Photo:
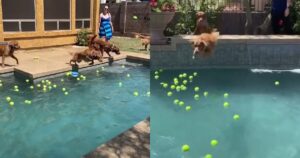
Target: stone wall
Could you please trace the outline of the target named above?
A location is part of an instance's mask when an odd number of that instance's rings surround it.
[[[172,45],[168,46],[151,46],[151,69],[187,69],[210,68],[251,68],[274,69],[293,69],[300,68],[300,36],[220,36],[220,38],[212,56],[207,58],[196,57],[196,59],[192,59],[192,51],[193,53],[192,43],[188,42],[191,37],[177,37],[172,39]]]

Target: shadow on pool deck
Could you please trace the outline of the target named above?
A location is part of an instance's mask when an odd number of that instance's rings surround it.
[[[100,146],[96,149],[83,157],[86,158],[150,158],[150,118],[147,118],[147,119],[137,124],[133,127],[127,131],[121,134],[108,142],[107,143]]]
[[[71,57],[71,53],[78,52],[83,50],[88,47],[69,46],[55,47],[38,49],[26,50],[20,50],[16,51],[16,55],[19,60],[20,65],[16,65],[16,61],[9,57],[6,60],[6,64],[9,65],[4,68],[0,67],[0,74],[14,72],[21,74],[29,78],[33,79],[59,73],[64,72],[71,70],[71,66],[69,64]],[[119,60],[127,58],[131,56],[139,58],[145,60],[149,61],[150,58],[148,54],[135,53],[127,52],[121,50],[121,55],[114,55],[114,53],[111,53],[114,57],[115,60]],[[88,63],[82,62],[79,65],[80,68],[89,67]],[[95,61],[95,65],[109,62],[105,58],[102,63]],[[107,57],[107,56],[104,52],[104,56]]]

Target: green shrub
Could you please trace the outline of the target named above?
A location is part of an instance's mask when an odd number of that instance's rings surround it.
[[[292,2],[292,6],[290,10],[291,16],[291,20],[293,24],[293,29],[294,33],[299,34],[300,34],[300,0],[293,0]]]
[[[77,43],[76,41],[77,45],[82,46],[87,46],[88,44],[88,36],[89,32],[85,29],[83,29],[79,31],[77,35]]]

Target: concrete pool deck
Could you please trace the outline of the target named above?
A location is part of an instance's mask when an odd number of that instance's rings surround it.
[[[300,35],[295,35],[291,36],[285,35],[260,35],[256,36],[250,35],[220,35],[218,41],[217,45],[212,56],[206,58],[200,57],[192,58],[193,49],[192,44],[192,40],[194,36],[190,35],[172,36],[170,45],[151,45],[151,69],[187,69],[210,68],[248,68],[271,69],[293,69],[300,68]]]
[[[71,46],[67,46],[57,47],[37,49],[27,50],[20,50],[16,51],[16,56],[19,60],[20,65],[16,65],[15,60],[9,57],[6,58],[6,62],[7,66],[3,69],[0,65],[0,74],[9,73],[13,72],[24,76],[31,79],[34,79],[64,72],[71,70],[71,66],[68,64],[71,57],[71,53],[81,51],[87,48],[87,47]],[[114,57],[115,60],[128,59],[138,59],[141,61],[149,62],[150,56],[147,54],[136,53],[121,51],[121,55],[114,55],[114,53],[111,53]],[[91,67],[88,63],[82,62],[79,64],[79,68]],[[105,59],[100,63],[96,60],[93,66],[105,63],[109,60]],[[104,56],[107,57],[106,53]]]
[[[114,138],[108,142],[98,147],[93,151],[84,156],[84,158],[150,158],[150,118],[148,118],[143,121],[140,122],[130,129],[125,132]]]

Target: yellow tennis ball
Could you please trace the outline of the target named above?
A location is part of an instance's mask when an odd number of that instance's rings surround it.
[[[7,102],[10,102],[11,101],[11,97],[6,97]]]
[[[30,80],[28,79],[26,79],[26,83],[29,83]]]
[[[196,72],[194,72],[193,75],[196,76],[199,74]]]
[[[61,79],[61,82],[64,82],[64,79]]]
[[[175,104],[179,104],[179,100],[177,99],[176,99],[172,102]]]
[[[206,97],[208,96],[208,92],[206,91],[202,94]]]
[[[213,141],[212,139],[210,143],[212,147],[213,147],[217,146],[219,142],[215,139],[213,139]]]
[[[175,85],[171,85],[170,87],[173,91],[176,87]]]
[[[12,101],[10,102],[9,103],[10,106],[14,106],[14,102]]]
[[[127,74],[128,79],[130,76],[130,74]]]
[[[165,82],[163,85],[164,88],[167,88],[168,86],[167,82],[166,84]]]
[[[236,114],[233,116],[234,121],[235,120],[239,120],[240,119],[240,115]]]
[[[160,73],[157,71],[156,70],[154,74],[157,75]]]
[[[18,86],[16,85],[13,87],[16,89],[18,89]]]
[[[280,84],[280,82],[279,81],[275,81],[274,85],[275,84],[277,86],[281,85]]]
[[[140,94],[136,91],[132,94],[134,94],[134,96],[138,96]]]
[[[180,101],[179,104],[179,106],[184,106],[185,103],[182,101]]]
[[[62,91],[66,91],[66,88],[62,88]]]
[[[30,86],[30,89],[34,89],[34,86]]]
[[[229,96],[229,94],[228,93],[224,93],[224,98],[228,98]]]
[[[191,110],[191,106],[186,106],[186,111],[190,111]]]
[[[53,88],[57,88],[57,85],[55,84],[54,83]]]
[[[151,92],[149,90],[147,93],[147,96],[151,96]]]
[[[183,80],[183,84],[187,84],[189,82],[187,80]]]
[[[189,151],[190,149],[189,145],[185,144],[182,146],[182,151],[185,152]]]
[[[41,86],[41,84],[37,84],[37,87],[40,88]]]
[[[170,90],[167,94],[168,97],[169,95],[169,97],[173,95],[173,94]]]
[[[122,85],[122,82],[120,82],[118,83],[119,87],[122,87],[123,83]]]
[[[181,86],[176,86],[176,91],[179,92],[180,92],[181,88]]]
[[[230,105],[228,102],[224,102],[223,104],[224,108],[228,108]]]
[[[195,94],[194,97],[195,100],[199,100],[200,98],[201,97],[197,94]]]
[[[188,90],[187,89],[187,87],[183,85],[180,86],[180,87],[182,91]]]
[[[70,94],[68,92],[64,92],[65,96],[66,95]]]
[[[206,158],[212,158],[214,157],[210,154],[207,154],[203,157]]]
[[[4,84],[0,83],[0,87],[4,86],[2,85]]]
[[[194,86],[194,91],[197,92],[201,89],[197,86],[195,88]]]

